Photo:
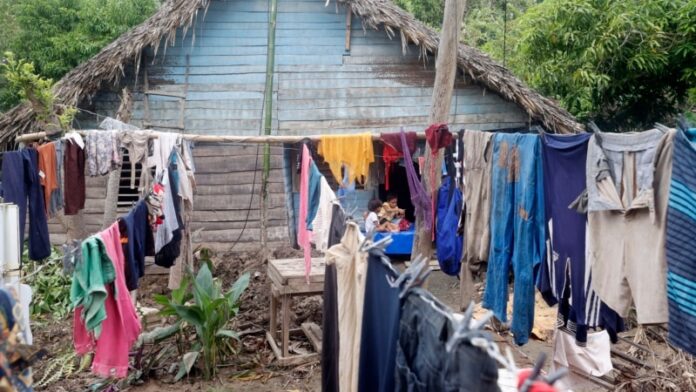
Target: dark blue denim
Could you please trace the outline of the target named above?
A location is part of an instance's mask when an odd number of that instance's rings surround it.
[[[38,155],[36,149],[24,149],[20,151],[11,151],[4,154],[2,172],[3,184],[4,201],[18,205],[20,219],[19,224],[21,245],[23,249],[27,208],[29,213],[29,228],[28,232],[29,252],[29,258],[33,260],[41,260],[47,258],[51,252],[44,198],[38,174]]]
[[[395,277],[395,271],[383,263],[379,256],[371,255],[368,260],[365,294],[366,301],[364,303],[360,354],[358,391],[366,392],[370,391],[389,392],[394,392],[394,376],[396,349],[399,333],[400,308],[399,289],[390,287],[385,277]]]
[[[463,340],[452,352],[447,353],[445,347],[449,338],[453,332],[451,322],[445,314],[451,314],[451,310],[444,306],[428,292],[418,287],[409,291],[402,306],[396,357],[396,367],[395,390],[412,392],[427,391],[443,391],[447,392],[462,391],[500,391],[497,384],[498,372],[495,360],[482,350]]]

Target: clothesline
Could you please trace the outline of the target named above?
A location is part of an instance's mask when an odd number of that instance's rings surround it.
[[[314,141],[320,141],[321,135],[294,136],[290,135],[285,135],[281,136],[277,135],[247,136],[200,135],[196,134],[181,134],[181,137],[185,140],[200,142],[225,142],[248,143],[270,143],[274,144],[291,143],[297,143],[307,139]],[[42,139],[52,135],[46,132],[39,132],[24,134],[16,137],[15,142],[20,143],[30,142]],[[425,133],[421,132],[417,132],[417,139],[425,139]],[[372,134],[372,140],[380,140],[380,134]],[[76,131],[84,136],[89,131]],[[152,132],[152,138],[157,138],[157,132]],[[350,134],[339,134],[342,135],[352,135]]]

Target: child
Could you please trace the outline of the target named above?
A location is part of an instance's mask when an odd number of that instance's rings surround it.
[[[368,234],[372,231],[383,232],[389,231],[398,233],[399,229],[398,225],[392,223],[383,218],[384,219],[380,219],[377,214],[382,207],[382,202],[377,199],[372,199],[368,204],[368,212],[365,219],[365,230]]]
[[[397,197],[394,193],[389,193],[387,196],[387,201],[382,204],[381,209],[378,215],[381,219],[385,219],[388,221],[398,225],[398,221],[405,216],[405,210],[398,208]]]

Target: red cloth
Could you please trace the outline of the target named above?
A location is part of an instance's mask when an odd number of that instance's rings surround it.
[[[403,153],[402,149],[402,145],[400,137],[401,133],[399,132],[395,132],[393,133],[381,133],[381,139],[385,146],[388,145],[393,149],[399,152]],[[417,136],[416,132],[410,131],[405,133],[406,141],[409,151],[410,155],[413,155],[415,153],[417,146]]]
[[[395,149],[390,145],[385,143],[382,154],[385,167],[385,189],[388,191],[390,188],[390,174],[391,168],[394,163],[399,161],[399,159],[403,158],[403,154]]]
[[[542,381],[535,381],[528,390],[530,392],[557,392],[556,388]],[[517,386],[519,390],[531,373],[533,369],[524,369],[519,371],[518,376],[518,381]]]
[[[425,130],[426,140],[430,146],[432,155],[436,154],[439,149],[449,146],[453,141],[453,137],[445,123],[441,123],[439,124],[434,124],[429,127]]]

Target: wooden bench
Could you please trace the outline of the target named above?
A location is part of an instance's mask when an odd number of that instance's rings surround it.
[[[271,282],[270,321],[270,328],[266,335],[268,341],[277,359],[280,366],[296,365],[318,359],[321,348],[321,329],[314,323],[304,323],[301,329],[290,330],[290,306],[293,296],[309,296],[322,294],[324,289],[324,282],[325,264],[323,258],[312,258],[312,266],[308,284],[305,275],[305,264],[304,259],[283,259],[269,260],[267,272]],[[290,333],[305,332],[316,352],[309,354],[289,355],[289,345]],[[277,342],[278,328],[278,307],[279,303],[281,308],[281,324],[280,337],[281,341],[280,348]]]

